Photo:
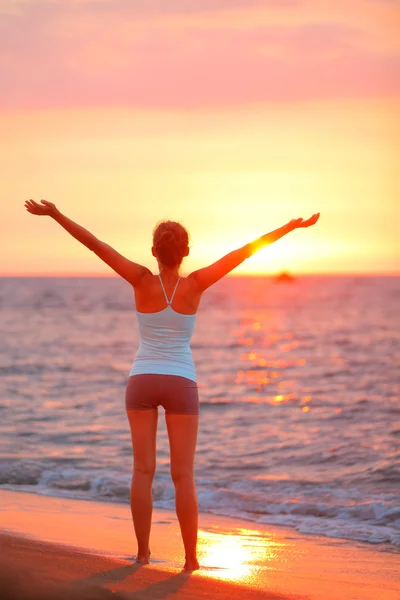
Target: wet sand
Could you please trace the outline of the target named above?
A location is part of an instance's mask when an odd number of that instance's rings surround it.
[[[173,512],[154,510],[151,541],[152,559],[150,565],[140,566],[133,561],[136,550],[129,505],[57,498],[27,493],[0,490],[0,586],[3,599],[45,600],[71,598],[86,600],[101,598],[185,599],[226,598],[283,600],[288,599],[335,600],[398,600],[400,593],[397,577],[400,561],[400,555],[366,545],[314,536],[301,535],[288,529],[268,526],[214,515],[199,514],[199,554],[200,570],[190,574],[182,571],[184,559],[178,523]]]

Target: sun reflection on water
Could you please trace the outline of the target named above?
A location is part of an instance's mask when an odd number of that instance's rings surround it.
[[[245,581],[250,582],[256,575],[261,568],[268,568],[268,563],[276,560],[286,544],[275,541],[256,530],[238,529],[234,532],[224,532],[199,530],[198,543],[198,549],[199,561],[202,567],[202,574],[214,578],[226,580]]]

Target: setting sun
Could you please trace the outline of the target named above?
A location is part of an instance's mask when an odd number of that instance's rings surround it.
[[[316,212],[322,213],[318,228],[296,232],[261,251],[236,269],[234,273],[260,274],[288,270],[299,273],[371,272],[394,273],[398,267],[399,248],[396,233],[395,150],[394,141],[398,132],[395,116],[397,109],[395,102],[366,99],[339,103],[333,101],[315,102],[308,106],[292,104],[205,110],[186,111],[99,108],[95,110],[56,108],[45,112],[31,109],[0,113],[4,195],[9,198],[2,221],[1,274],[84,274],[113,275],[110,269],[49,222],[32,221],[24,211],[23,202],[28,198],[51,200],[65,214],[131,259],[154,269],[155,264],[150,252],[152,229],[158,220],[169,218],[180,221],[188,228],[191,238],[191,253],[182,265],[185,273],[212,262],[234,249],[298,217],[307,218]]]

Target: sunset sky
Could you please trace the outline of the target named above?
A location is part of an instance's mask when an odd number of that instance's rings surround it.
[[[296,273],[400,273],[399,221],[400,59],[400,2],[396,0],[59,0],[0,0],[0,143],[2,210],[0,222],[0,275],[92,274],[113,275],[112,270],[49,218],[33,216],[23,208],[26,198],[51,200],[64,213],[129,258],[156,270],[156,263],[150,252],[152,228],[160,219],[180,220],[190,231],[192,250],[184,263],[183,274],[200,267],[294,218],[322,214],[316,227],[296,231],[246,261],[235,273],[274,273],[284,268]]]

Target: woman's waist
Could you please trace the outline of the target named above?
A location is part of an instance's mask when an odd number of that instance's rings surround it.
[[[149,374],[153,373],[177,375],[185,377],[196,381],[196,369],[191,354],[181,355],[153,355],[142,353],[138,351],[131,366],[130,375],[139,374]]]
[[[158,360],[170,362],[176,361],[193,362],[192,353],[190,345],[171,345],[162,347],[144,343],[140,343],[139,347],[136,354],[135,359],[142,360]]]

